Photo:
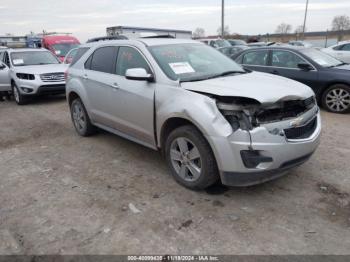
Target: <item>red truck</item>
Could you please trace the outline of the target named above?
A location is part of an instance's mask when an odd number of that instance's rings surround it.
[[[64,59],[67,53],[72,49],[77,47],[81,44],[80,43],[78,39],[72,36],[68,35],[44,35],[42,39],[42,47],[43,47],[49,50],[54,54],[63,62]]]

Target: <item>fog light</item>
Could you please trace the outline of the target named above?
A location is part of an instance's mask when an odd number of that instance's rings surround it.
[[[24,87],[22,87],[20,88],[24,91],[22,92],[29,93],[33,92],[33,89]]]
[[[242,160],[246,168],[256,168],[259,164],[263,163],[272,162],[273,160],[273,158],[264,156],[261,155],[259,151],[253,150],[243,150],[239,153],[241,153]]]

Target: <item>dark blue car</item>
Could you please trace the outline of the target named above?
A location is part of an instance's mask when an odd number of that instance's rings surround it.
[[[248,49],[236,54],[232,57],[235,61],[247,68],[256,71],[264,72],[282,76],[301,82],[311,87],[314,91],[319,102],[322,107],[331,112],[340,113],[346,113],[350,112],[350,65],[336,59],[316,49],[310,48],[297,48],[273,46],[257,48]]]

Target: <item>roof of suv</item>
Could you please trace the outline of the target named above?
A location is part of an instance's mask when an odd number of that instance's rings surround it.
[[[17,48],[19,49],[15,48],[17,49],[7,49],[6,51],[13,53],[18,52],[29,52],[27,51],[31,52],[46,51],[50,52],[46,49],[42,48]]]
[[[123,44],[142,43],[147,46],[167,45],[176,44],[184,44],[197,43],[201,43],[198,41],[187,39],[182,39],[162,38],[143,38],[141,39],[121,40],[109,40],[97,42],[88,43],[81,46],[81,47],[85,46],[89,46],[89,47],[93,46],[97,46],[108,43],[109,44]]]

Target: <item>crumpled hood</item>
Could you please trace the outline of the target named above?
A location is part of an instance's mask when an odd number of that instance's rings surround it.
[[[195,82],[185,82],[181,84],[182,87],[188,90],[221,96],[242,97],[251,98],[256,100],[263,104],[268,103],[274,103],[280,100],[306,99],[314,95],[314,93],[311,88],[301,83],[286,78],[265,73],[255,72],[232,76],[218,78]]]
[[[36,75],[48,73],[58,73],[63,72],[63,73],[67,70],[68,66],[69,65],[63,64],[50,64],[48,65],[44,65],[24,66],[17,66],[14,71],[17,73],[21,73],[36,74]]]

